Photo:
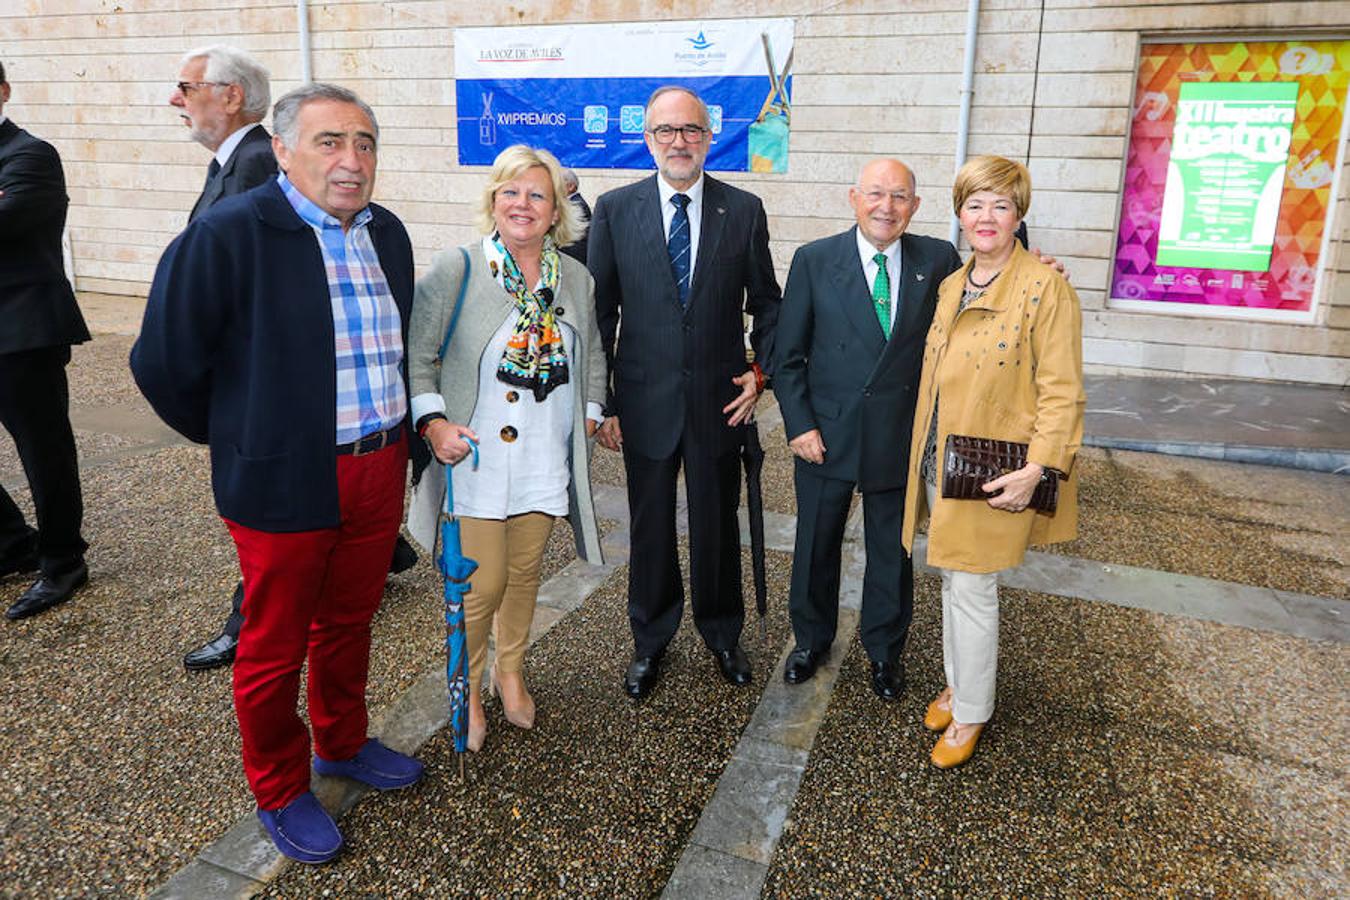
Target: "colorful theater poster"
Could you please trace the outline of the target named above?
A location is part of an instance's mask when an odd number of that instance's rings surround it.
[[[455,59],[458,159],[462,165],[489,165],[504,148],[519,142],[548,149],[564,163],[573,167],[651,169],[653,164],[644,142],[643,109],[653,89],[675,83],[695,89],[709,106],[711,131],[707,169],[726,171],[787,172],[794,20],[763,19],[620,23],[584,25],[465,28],[455,30]]]
[[[1111,307],[1288,321],[1309,321],[1313,319],[1345,139],[1345,108],[1350,79],[1350,41],[1303,41],[1144,44],[1141,53],[1109,299]]]
[[[1175,267],[1195,267],[1262,272],[1268,269],[1285,177],[1298,91],[1297,82],[1239,83],[1187,83],[1180,86],[1176,121],[1161,214],[1157,264]]]

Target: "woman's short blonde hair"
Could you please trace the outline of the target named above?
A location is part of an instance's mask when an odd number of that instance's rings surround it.
[[[1031,198],[1031,180],[1028,170],[1021,163],[997,156],[977,156],[969,159],[958,172],[953,187],[953,211],[959,216],[963,206],[972,194],[982,191],[988,191],[1009,197],[1014,202],[1019,219],[1024,218],[1029,210]]]
[[[530,168],[543,167],[548,173],[552,186],[557,220],[547,232],[560,248],[573,243],[583,235],[586,227],[575,205],[569,201],[559,161],[549,151],[518,144],[506,148],[495,159],[480,200],[478,212],[478,224],[484,234],[490,234],[497,229],[492,215],[496,192],[507,183],[514,180]]]

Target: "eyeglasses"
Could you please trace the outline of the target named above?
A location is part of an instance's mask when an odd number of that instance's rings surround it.
[[[689,124],[679,127],[664,125],[660,125],[648,130],[659,144],[669,144],[673,142],[677,134],[682,135],[686,143],[694,144],[702,142],[708,130],[698,125]]]
[[[182,81],[177,81],[176,86],[178,91],[186,96],[193,90],[209,86],[224,86],[229,83],[209,81],[190,82]]]

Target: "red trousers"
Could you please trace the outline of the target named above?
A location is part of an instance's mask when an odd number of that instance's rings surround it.
[[[310,788],[310,737],[297,711],[301,667],[308,659],[308,707],[316,752],[325,759],[340,760],[354,756],[367,739],[366,685],[369,665],[370,623],[379,605],[403,511],[407,445],[403,441],[364,456],[343,455],[336,457],[341,520],[337,528],[289,533],[262,532],[225,520],[237,547],[244,583],[243,620],[233,671],[234,700],[241,733],[245,773],[260,809],[277,810]]]

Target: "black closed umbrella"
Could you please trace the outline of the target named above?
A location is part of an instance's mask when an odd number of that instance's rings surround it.
[[[760,442],[757,423],[752,419],[742,426],[742,439],[740,453],[746,476],[748,515],[757,612],[763,629],[767,627],[764,620],[767,610],[767,582],[765,557],[764,519],[761,477],[765,454]]]

